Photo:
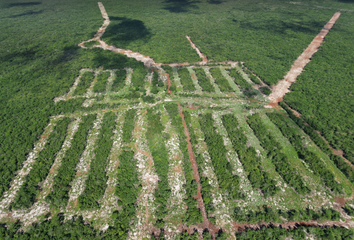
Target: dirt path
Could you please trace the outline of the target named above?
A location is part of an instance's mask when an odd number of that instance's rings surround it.
[[[265,107],[275,107],[278,103],[282,101],[284,96],[289,90],[290,86],[295,82],[297,77],[301,74],[305,66],[309,63],[311,58],[313,54],[317,52],[325,37],[333,26],[341,14],[340,12],[336,12],[327,24],[323,28],[317,36],[313,40],[307,48],[298,58],[294,63],[292,67],[283,80],[279,81],[278,84],[272,87],[272,92],[269,96],[270,104]]]
[[[204,202],[202,197],[201,190],[200,178],[197,164],[196,159],[193,152],[193,148],[190,140],[191,140],[190,136],[184,116],[182,108],[182,106],[178,102],[179,113],[182,119],[182,121],[186,138],[189,155],[194,175],[194,177],[196,181],[198,186],[197,189],[197,196],[195,196],[196,199],[198,203],[198,206],[201,211],[203,217],[203,221],[202,228],[204,229],[208,229],[208,230],[214,238],[215,234],[219,231],[219,228],[215,227],[210,221],[207,216],[207,215]]]
[[[191,40],[189,36],[187,34],[186,37],[190,43],[193,49],[195,49],[199,57],[203,59],[200,63],[202,64],[206,64],[208,61],[206,55],[202,54],[201,52]]]
[[[145,66],[150,67],[159,67],[164,63],[157,63],[150,57],[142,54],[138,52],[134,52],[128,49],[129,50],[118,48],[112,45],[108,45],[105,41],[101,40],[101,38],[106,30],[106,29],[110,23],[110,20],[106,11],[102,3],[98,2],[99,7],[103,18],[105,19],[102,25],[98,30],[94,37],[88,40],[82,42],[77,45],[81,47],[87,49],[87,47],[83,44],[93,41],[100,42],[92,47],[97,47],[117,53],[123,54],[130,58],[134,58],[138,61],[143,62]],[[205,65],[208,61],[206,55],[202,54],[201,52],[195,45],[191,40],[188,34],[186,37],[190,43],[193,49],[195,49],[199,57],[203,59],[201,62],[193,63],[194,64]],[[165,64],[173,67],[178,67],[191,65],[191,63],[186,62],[184,63],[175,63]]]

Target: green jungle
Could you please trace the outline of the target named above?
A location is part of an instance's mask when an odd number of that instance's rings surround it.
[[[0,0],[0,239],[299,239],[354,239],[354,0],[302,0],[292,1],[270,0],[106,0],[102,2],[110,21],[102,36],[78,46],[82,42],[93,38],[105,21],[96,0]],[[321,45],[278,106],[269,107],[269,97],[277,83],[284,78],[294,62],[337,11],[342,13]],[[149,65],[123,54],[99,48],[100,42],[151,57],[156,64]],[[209,60],[202,64],[198,50]],[[187,35],[199,50],[193,49]]]

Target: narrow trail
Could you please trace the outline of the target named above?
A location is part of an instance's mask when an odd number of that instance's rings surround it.
[[[199,57],[203,59],[200,63],[200,64],[204,64],[208,63],[208,59],[207,59],[206,55],[202,54],[201,52],[191,40],[189,36],[187,34],[186,37],[190,43],[193,49],[195,49]]]
[[[323,28],[317,36],[313,40],[307,48],[298,58],[294,63],[292,67],[283,80],[279,81],[278,84],[272,87],[273,92],[269,95],[270,105],[265,106],[270,108],[278,105],[278,103],[282,101],[284,96],[288,92],[291,85],[295,82],[297,78],[302,72],[304,68],[309,62],[314,53],[316,53],[324,40],[325,37],[333,26],[342,13],[336,12],[327,24]]]
[[[197,194],[196,199],[198,203],[198,206],[201,211],[203,218],[203,223],[202,225],[203,229],[208,229],[208,230],[214,238],[216,233],[219,231],[219,228],[215,227],[210,221],[207,216],[207,215],[204,202],[202,197],[201,190],[200,178],[197,164],[196,159],[193,152],[193,148],[190,140],[191,140],[190,136],[184,116],[182,108],[182,106],[178,102],[179,113],[182,119],[182,121],[186,138],[190,161],[191,161],[191,165],[193,170],[195,180],[196,180],[198,186],[197,189]]]
[[[110,23],[110,20],[106,11],[101,1],[97,3],[101,12],[103,18],[105,19],[102,25],[98,30],[94,37],[88,40],[80,42],[77,46],[87,49],[86,45],[84,44],[92,41],[96,41],[100,43],[92,46],[97,47],[117,53],[123,54],[128,57],[136,59],[138,61],[143,62],[145,66],[150,67],[160,67],[162,64],[171,66],[172,67],[176,67],[192,65],[192,64],[187,62],[183,63],[173,63],[167,64],[161,63],[157,63],[150,57],[142,54],[138,52],[134,52],[131,50],[129,50],[118,48],[112,45],[108,45],[106,42],[101,39],[107,28]],[[196,51],[199,57],[203,59],[201,62],[193,63],[194,64],[203,65],[208,63],[207,57],[203,54],[201,52],[195,45],[191,40],[188,34],[186,37],[192,46]]]

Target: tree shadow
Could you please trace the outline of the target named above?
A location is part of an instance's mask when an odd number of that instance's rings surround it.
[[[252,21],[243,21],[245,20],[240,21],[236,19],[231,20],[236,23],[239,23],[241,28],[245,29],[258,30],[256,31],[262,30],[273,33],[277,34],[281,33],[282,34],[287,34],[286,30],[291,30],[295,32],[299,32],[312,34],[317,33],[321,30],[324,25],[323,21],[318,21],[314,20],[297,22],[290,22],[279,19],[262,20]]]
[[[214,4],[217,5],[222,3],[225,1],[219,0],[208,0],[209,5],[210,4]]]
[[[165,0],[165,3],[168,5],[162,9],[164,9],[169,11],[173,13],[176,13],[187,12],[191,9],[197,9],[199,8],[195,5],[198,3],[200,3],[200,1],[198,0]],[[216,1],[218,1],[219,0],[214,0]]]
[[[30,6],[39,5],[43,3],[41,2],[21,2],[19,3],[12,3],[7,5],[7,8],[16,7]]]
[[[110,17],[111,22],[104,34],[103,38],[108,40],[109,42],[113,42],[119,45],[116,47],[123,47],[127,46],[130,42],[138,40],[142,40],[146,42],[150,39],[152,35],[149,29],[147,29],[143,21],[138,20],[134,19],[130,19],[125,17]],[[120,21],[119,23],[115,23],[115,21]]]
[[[12,15],[6,18],[16,18],[24,16],[33,15],[35,15],[43,13],[43,10],[37,11],[31,11],[33,10],[23,13],[15,15]]]
[[[95,49],[90,50],[94,52],[93,65],[92,67],[95,68],[101,67],[104,69],[122,69],[128,67],[136,68],[139,64],[141,66],[144,64],[122,54],[118,54],[113,52],[103,50],[99,48],[93,48]]]

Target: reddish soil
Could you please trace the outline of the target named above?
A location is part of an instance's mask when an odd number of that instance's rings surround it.
[[[199,174],[198,167],[195,156],[193,152],[193,148],[190,140],[190,136],[185,120],[182,108],[180,104],[181,103],[178,103],[179,111],[179,113],[182,119],[182,121],[184,128],[184,132],[187,139],[187,145],[190,159],[194,175],[194,177],[198,185],[197,190],[197,198],[198,206],[201,211],[203,218],[203,223],[202,227],[205,229],[209,229],[208,230],[214,239],[215,237],[215,233],[217,233],[220,229],[215,226],[208,220],[207,215],[205,208],[204,202],[202,197],[201,190],[200,178]]]
[[[336,12],[327,24],[323,28],[320,32],[314,39],[308,47],[298,58],[294,63],[292,67],[283,80],[279,81],[277,85],[273,86],[272,90],[273,90],[269,97],[271,104],[268,105],[272,107],[282,101],[284,96],[289,90],[290,86],[295,82],[297,77],[302,73],[304,67],[309,63],[311,58],[315,52],[317,52],[325,37],[333,26],[341,14],[340,12]]]
[[[171,83],[170,77],[168,73],[165,73],[167,78],[168,89],[168,93],[172,96],[173,96],[172,91],[171,89],[170,91]]]
[[[192,47],[192,48],[196,50],[198,55],[199,55],[199,57],[203,59],[202,62],[199,63],[204,64],[206,64],[208,61],[206,55],[202,54],[200,51],[191,40],[189,36],[187,34],[186,37],[190,43]]]

